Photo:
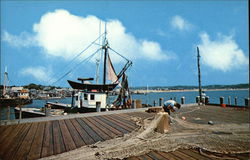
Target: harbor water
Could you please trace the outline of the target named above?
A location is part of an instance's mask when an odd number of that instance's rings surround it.
[[[180,103],[181,101],[181,97],[185,97],[185,102],[186,104],[195,103],[196,101],[196,97],[200,94],[196,91],[184,91],[180,92],[153,92],[145,94],[132,94],[132,99],[140,99],[144,105],[145,104],[153,105],[153,101],[159,102],[159,98],[163,98],[164,101],[171,99],[176,99],[176,101]],[[207,91],[205,92],[206,96],[209,96],[209,102],[212,103],[218,104],[220,103],[219,99],[221,96],[225,98],[224,102],[227,104],[228,102],[228,98],[230,95],[231,100],[231,104],[234,105],[234,98],[237,97],[237,103],[240,107],[245,105],[244,99],[249,97],[249,90],[222,90],[224,91],[218,90],[220,91]],[[47,102],[58,102],[60,103],[71,104],[72,97],[66,97],[68,98],[59,99],[39,100],[33,100],[33,103],[25,106],[26,107],[35,108],[39,108],[43,107],[46,103]],[[113,95],[112,97],[110,97],[111,101],[116,98]]]

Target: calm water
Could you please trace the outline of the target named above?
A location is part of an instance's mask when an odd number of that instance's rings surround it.
[[[169,99],[172,98],[176,98],[177,102],[181,102],[181,97],[185,97],[185,103],[195,103],[196,97],[199,93],[196,91],[192,91],[188,92],[166,92],[158,93],[138,94],[133,94],[132,97],[134,99],[141,99],[143,104],[148,104],[153,105],[153,102],[155,99],[158,104],[159,98],[163,98],[165,100],[164,101]],[[248,97],[249,97],[249,90],[229,90],[227,91],[208,91],[207,90],[206,95],[210,97],[210,103],[215,103],[219,104],[219,99],[222,95],[224,97],[224,101],[227,105],[228,101],[228,98],[230,95],[231,99],[231,104],[234,104],[234,98],[237,97],[238,99],[238,105],[244,106],[245,104],[244,99]],[[46,102],[57,102],[71,104],[71,98],[67,98],[63,99],[59,99],[43,100],[33,100],[33,103],[26,106],[27,107],[32,107],[39,108],[43,107]],[[111,97],[111,102],[112,100],[116,97]]]

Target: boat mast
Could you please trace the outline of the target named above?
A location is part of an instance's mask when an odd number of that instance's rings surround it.
[[[7,67],[5,67],[4,78],[3,92],[3,96],[5,96],[7,92],[8,80],[8,76]]]
[[[100,58],[101,57],[97,56],[96,61],[96,84],[100,83],[99,82],[100,75],[99,74],[100,60]],[[100,19],[99,28],[99,37],[101,37],[101,21]],[[99,38],[99,45],[101,45],[101,38]],[[100,49],[100,56],[101,56],[102,51]]]
[[[108,48],[108,42],[106,38],[107,33],[106,30],[106,22],[105,25],[105,36],[103,50],[104,48],[104,64],[103,79],[103,83],[105,86],[106,82],[106,64],[107,60]]]
[[[200,65],[200,58],[199,49],[197,46],[197,58],[198,72],[198,77],[199,91],[199,106],[202,101],[201,92],[202,94],[201,87],[201,80]]]

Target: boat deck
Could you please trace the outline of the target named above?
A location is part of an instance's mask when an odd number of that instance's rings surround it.
[[[73,150],[82,146],[87,145],[93,144],[99,141],[103,141],[117,137],[122,136],[127,133],[130,133],[138,127],[134,121],[130,120],[131,116],[135,115],[142,118],[146,118],[152,116],[152,114],[141,112],[142,113],[132,112],[134,113],[104,115],[89,117],[58,120],[39,122],[17,124],[17,125],[0,126],[0,159],[36,159],[53,155]]]

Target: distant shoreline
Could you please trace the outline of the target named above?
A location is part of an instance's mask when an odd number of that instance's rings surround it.
[[[197,92],[200,90],[196,89],[185,89],[169,90],[144,90],[136,89],[138,90],[133,90],[133,93],[138,94],[152,93],[156,93],[169,92],[188,92],[197,91]],[[228,91],[243,90],[249,90],[249,88],[240,88],[236,89],[203,89],[201,90],[206,92],[207,91]]]

